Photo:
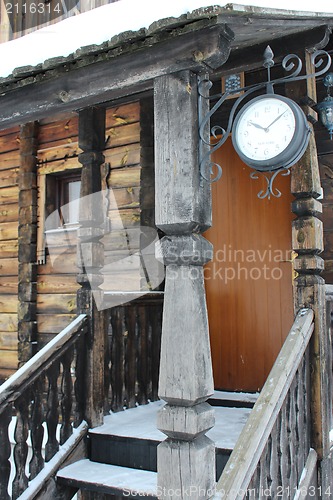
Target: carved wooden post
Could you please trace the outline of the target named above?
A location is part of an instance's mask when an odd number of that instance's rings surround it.
[[[101,424],[103,420],[104,388],[104,313],[97,309],[96,303],[97,293],[102,301],[102,291],[99,290],[99,286],[103,281],[103,277],[100,272],[104,262],[104,247],[100,240],[103,235],[102,225],[104,221],[100,166],[104,161],[103,151],[105,143],[105,110],[101,108],[88,108],[79,112],[79,146],[83,151],[79,156],[79,160],[82,165],[81,180],[79,228],[78,233],[78,257],[80,269],[77,280],[81,287],[78,291],[77,295],[78,313],[88,314],[90,318],[90,331],[88,344],[87,378],[88,383],[86,401],[86,413],[85,417],[93,427]]]
[[[213,383],[207,314],[204,285],[203,265],[212,258],[212,245],[199,234],[211,226],[211,207],[210,184],[200,177],[198,161],[198,100],[197,77],[188,70],[178,74],[164,76],[156,79],[154,88],[155,110],[155,167],[156,225],[166,233],[161,243],[166,272],[159,388],[159,396],[167,403],[158,414],[158,426],[168,437],[158,448],[158,485],[161,498],[209,498],[215,483],[215,457],[214,444],[204,435],[214,424],[214,413],[206,401],[213,391]]]
[[[36,122],[21,125],[20,138],[20,167],[18,179],[19,186],[19,190],[18,251],[19,266],[18,271],[18,337],[19,341],[18,350],[18,356],[20,365],[26,362],[34,353],[33,344],[36,340],[37,331],[36,320],[37,280],[37,167],[37,142],[38,126]]]
[[[297,166],[292,169],[292,192],[296,198],[292,205],[292,209],[297,217],[293,222],[292,238],[293,248],[298,254],[295,265],[298,276],[295,282],[295,309],[306,307],[313,308],[315,315],[315,327],[311,345],[311,408],[312,446],[316,451],[320,460],[329,455],[329,427],[330,417],[327,410],[332,406],[327,402],[331,395],[328,391],[331,372],[331,366],[327,366],[328,352],[328,337],[326,329],[326,317],[325,286],[324,281],[320,274],[324,267],[324,261],[319,255],[323,249],[323,228],[318,216],[322,211],[321,202],[317,200],[321,193],[320,178],[315,138],[312,132],[307,150]],[[299,82],[293,85],[293,97],[299,97],[299,92],[307,93],[314,101],[316,98],[313,83],[309,81],[306,89],[300,87]],[[311,71],[309,60],[309,54],[307,54],[307,73]]]

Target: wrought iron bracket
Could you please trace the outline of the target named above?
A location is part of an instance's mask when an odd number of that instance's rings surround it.
[[[267,69],[267,80],[253,85],[246,86],[210,96],[210,90],[213,84],[205,74],[198,77],[199,113],[199,161],[201,177],[208,182],[214,182],[220,179],[222,175],[222,167],[211,160],[211,155],[223,145],[232,131],[234,119],[244,100],[253,94],[259,91],[263,93],[274,93],[274,87],[278,84],[300,81],[320,76],[327,72],[331,65],[331,57],[326,51],[322,50],[315,51],[310,58],[316,72],[309,74],[301,75],[303,64],[299,56],[292,54],[285,56],[282,62],[282,68],[287,72],[283,78],[271,79],[271,69],[274,65],[274,53],[268,45],[263,54],[263,67]],[[291,174],[289,168],[281,164],[280,168],[263,172],[254,170],[249,176],[253,179],[259,179],[259,174],[263,175],[267,182],[267,189],[259,192],[257,197],[262,198],[281,197],[281,192],[272,185],[278,174],[287,175]],[[228,98],[234,94],[239,94],[231,109],[226,130],[221,125],[210,126],[210,119],[221,107]],[[204,107],[204,101],[210,101],[210,111],[203,117],[201,111]]]

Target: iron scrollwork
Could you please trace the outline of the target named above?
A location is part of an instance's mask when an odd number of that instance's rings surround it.
[[[271,79],[271,69],[274,64],[274,53],[268,45],[263,56],[263,65],[267,70],[267,81],[231,90],[211,96],[209,94],[213,84],[206,75],[199,77],[198,85],[199,101],[199,133],[200,143],[199,150],[200,172],[202,178],[209,182],[214,182],[220,179],[222,175],[222,167],[215,162],[211,161],[211,155],[225,143],[232,130],[234,120],[236,113],[243,101],[256,92],[262,90],[268,93],[274,93],[274,85],[304,80],[321,76],[328,71],[331,65],[331,57],[326,51],[322,50],[315,51],[310,58],[315,72],[305,75],[301,75],[303,64],[299,56],[292,54],[285,56],[282,62],[282,68],[287,72],[283,78]],[[271,172],[260,172],[255,170],[249,175],[253,179],[258,179],[260,173],[266,180],[268,188],[257,193],[259,198],[281,197],[281,192],[273,186],[274,181],[279,174],[290,175],[290,170],[283,165],[281,167]],[[219,125],[210,126],[210,120],[228,98],[234,94],[239,95],[231,108],[226,129]],[[203,100],[208,100],[212,103],[210,111],[204,116],[200,116],[200,111],[203,106]]]

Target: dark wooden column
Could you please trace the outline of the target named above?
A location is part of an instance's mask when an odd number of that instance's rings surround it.
[[[198,159],[199,140],[198,133],[198,92],[196,75],[188,71],[156,79],[154,91],[155,109],[155,176],[156,224],[166,235],[161,242],[166,272],[159,387],[159,396],[168,403],[160,410],[158,418],[158,428],[166,434],[168,438],[158,446],[158,484],[162,493],[161,498],[188,498],[190,490],[190,497],[198,499],[208,498],[215,484],[215,455],[214,444],[204,435],[214,424],[214,412],[206,401],[214,390],[211,361],[207,313],[204,284],[203,266],[212,256],[211,244],[200,234],[211,225],[211,205],[210,184],[200,177]]]
[[[101,172],[100,167],[104,160],[103,151],[105,143],[105,109],[92,107],[79,111],[79,146],[83,152],[79,156],[79,161],[82,165],[81,180],[80,207],[78,238],[78,261],[80,270],[77,279],[81,287],[77,293],[77,301],[78,313],[86,313],[90,319],[90,330],[87,348],[87,381],[86,418],[90,425],[94,427],[101,424],[103,420],[104,391],[104,334],[105,327],[103,310],[99,310],[103,299],[99,286],[103,281],[103,277],[100,271],[104,263],[104,248],[101,239],[103,235],[103,230],[102,226],[104,219],[103,202],[101,190]]]
[[[37,143],[38,125],[36,121],[21,126],[20,135],[20,166],[18,179],[19,189],[19,209],[18,232],[18,338],[18,355],[19,365],[23,364],[34,354],[36,346],[37,327],[36,322],[37,278],[37,164]]]
[[[330,419],[329,412],[331,395],[329,391],[332,367],[328,365],[329,355],[328,334],[326,326],[326,313],[325,284],[323,279],[320,275],[324,267],[324,262],[320,255],[323,250],[323,226],[321,221],[318,217],[322,211],[322,205],[318,199],[322,192],[321,188],[317,152],[315,138],[312,132],[306,153],[296,166],[292,170],[292,183],[291,188],[296,200],[292,203],[292,210],[297,215],[293,222],[292,237],[293,249],[299,254],[294,264],[298,275],[295,281],[295,310],[305,307],[312,308],[315,314],[315,327],[311,343],[311,410],[312,446],[316,451],[320,460],[329,455],[329,430]],[[290,87],[288,93],[298,100],[306,94],[316,101],[315,87],[310,79],[304,87],[297,82]],[[307,73],[314,72],[311,67],[309,54],[306,54]],[[305,107],[304,109],[307,114],[313,114],[312,110]]]

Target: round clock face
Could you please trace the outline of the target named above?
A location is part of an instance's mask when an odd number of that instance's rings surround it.
[[[259,170],[272,170],[282,167],[288,167],[295,163],[305,151],[309,137],[309,130],[304,113],[295,102],[282,96],[272,94],[257,97],[246,104],[237,115],[234,123],[232,139],[235,148],[241,159],[250,166]]]

